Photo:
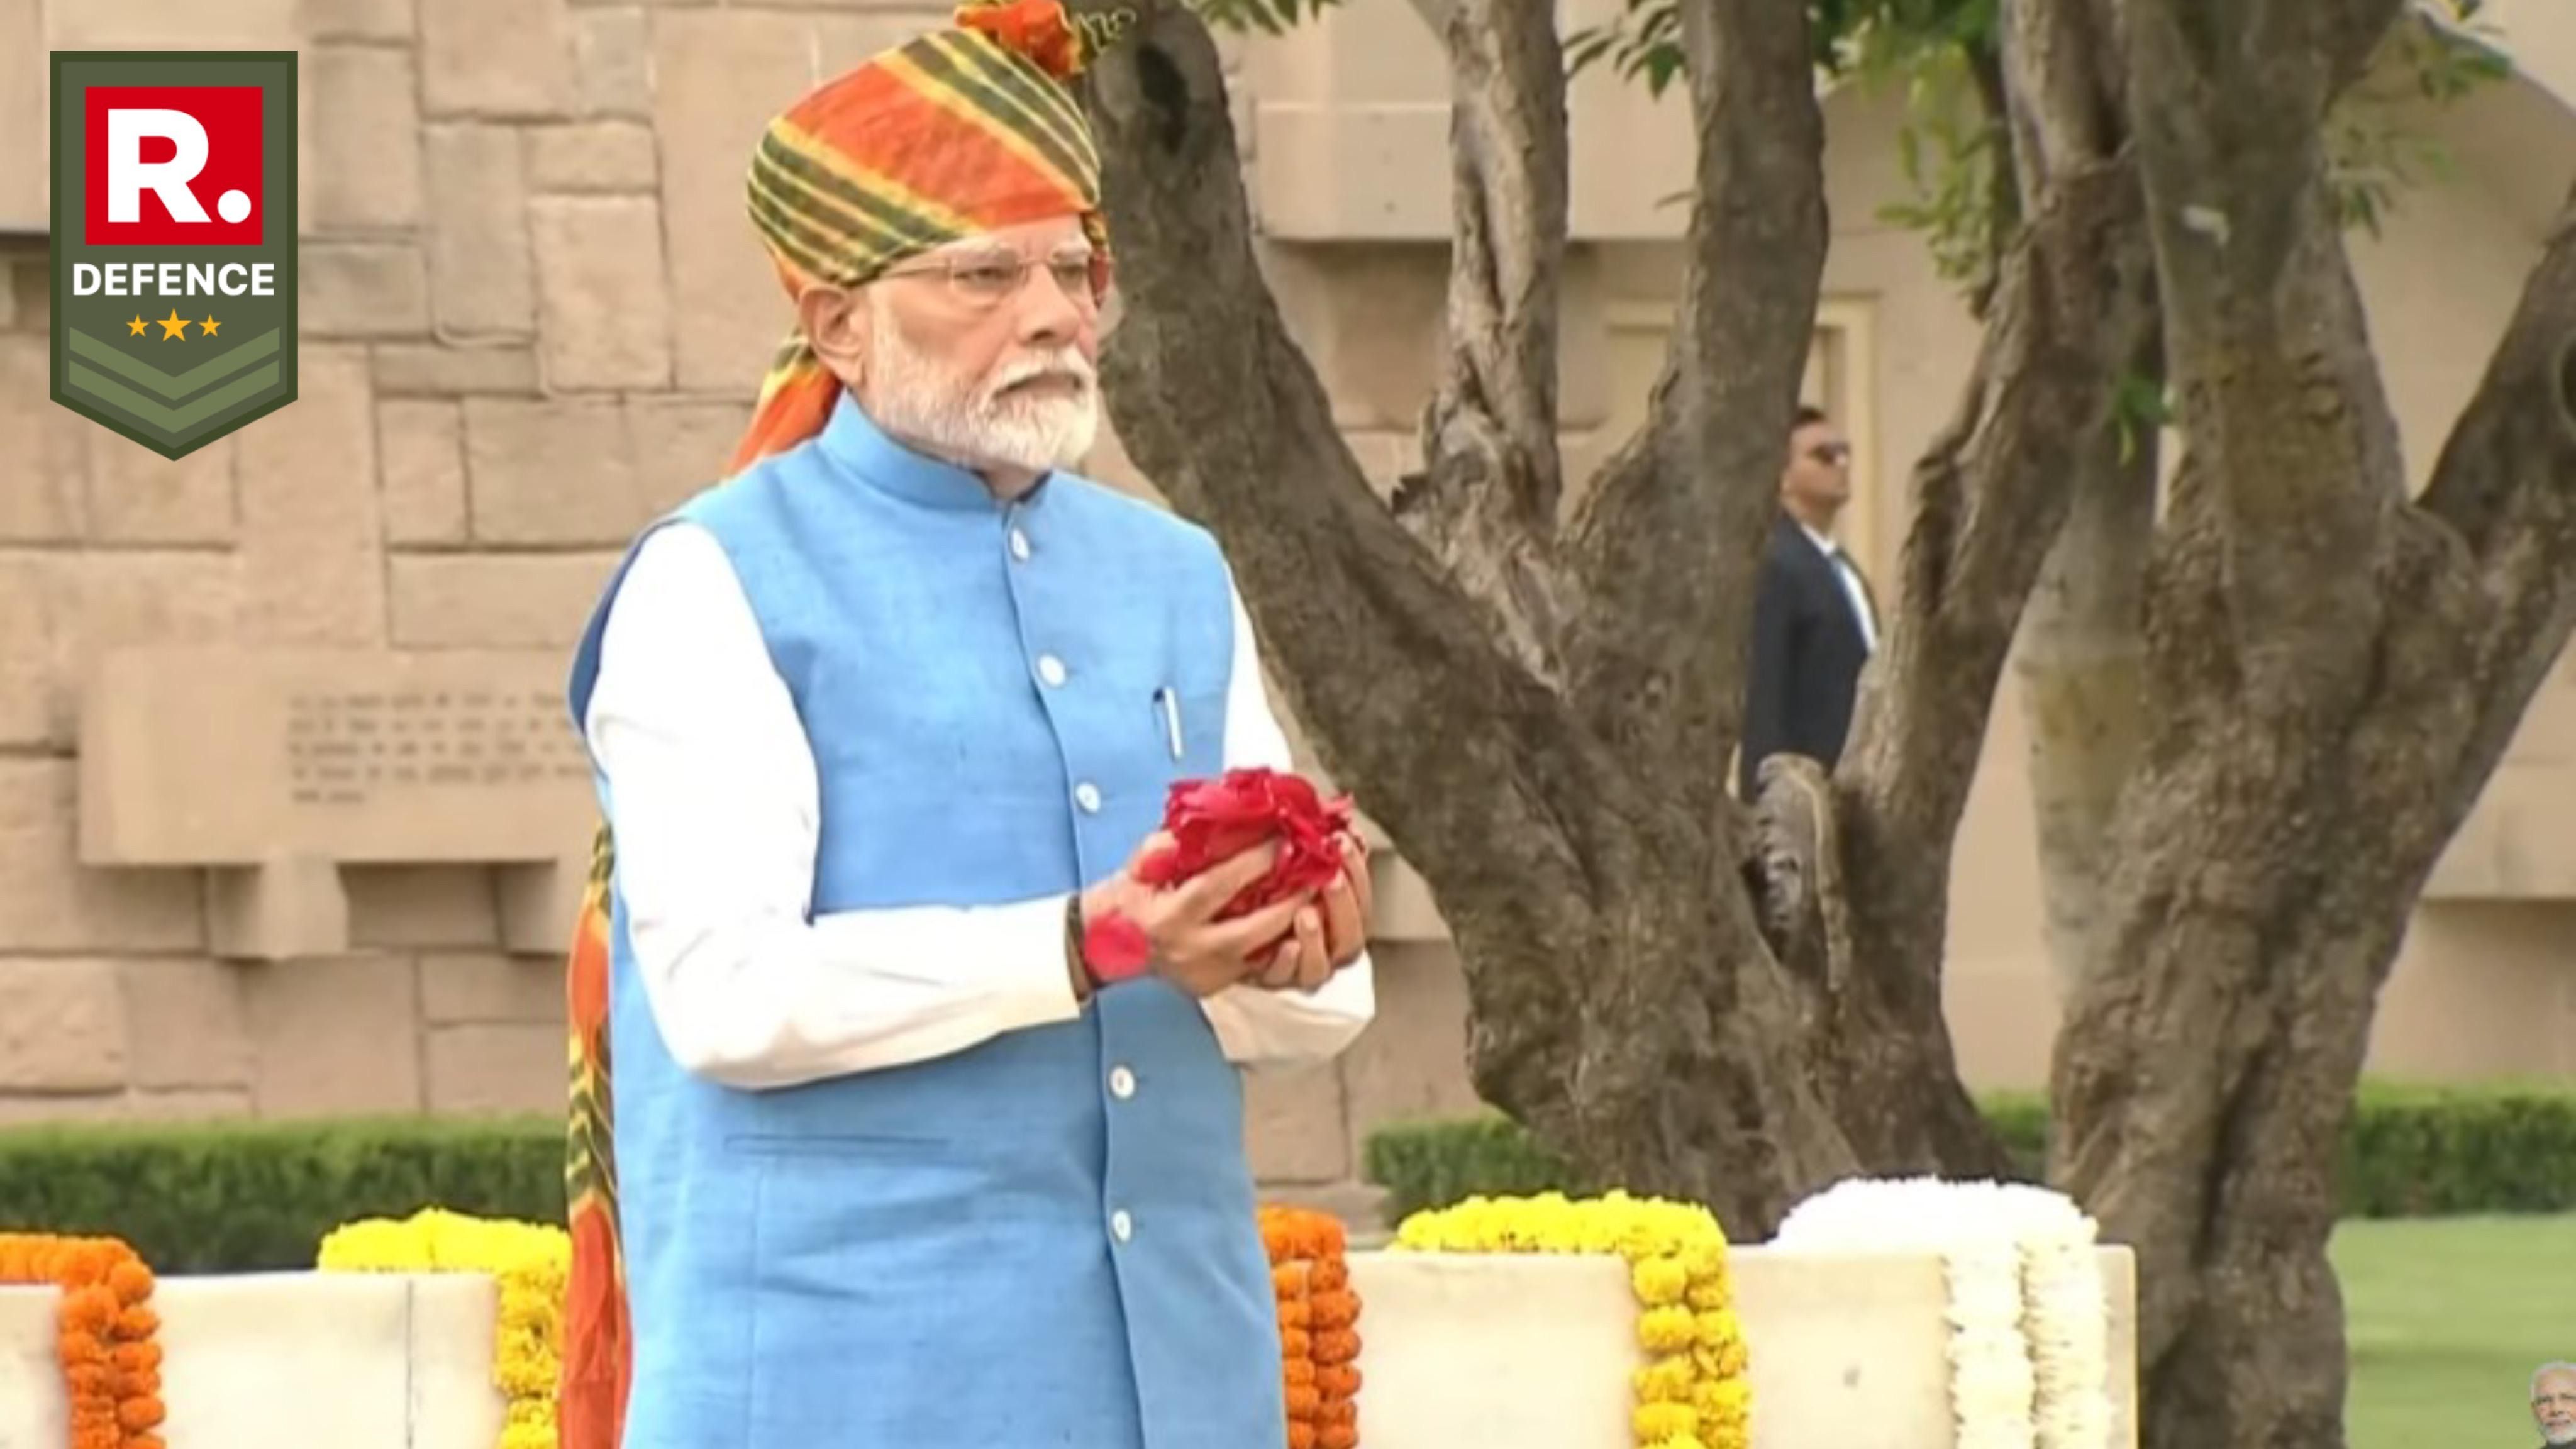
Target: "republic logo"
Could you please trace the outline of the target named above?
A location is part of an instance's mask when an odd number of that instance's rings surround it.
[[[297,393],[297,57],[295,52],[54,52],[52,53],[52,399],[168,458],[177,459],[295,400]]]

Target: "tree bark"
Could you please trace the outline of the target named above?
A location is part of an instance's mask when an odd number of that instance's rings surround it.
[[[1954,422],[1914,469],[1915,507],[1882,656],[1871,665],[1836,786],[1853,963],[1850,989],[1834,993],[1825,1031],[1839,1045],[1828,1074],[1848,1121],[1871,1123],[1866,1104],[1910,1099],[1927,1105],[1861,1132],[1855,1143],[1877,1171],[2000,1175],[2007,1166],[1957,1078],[1940,992],[1952,851],[2000,678],[2023,607],[2070,507],[2070,485],[2109,428],[2113,381],[2154,332],[2153,284],[2140,190],[2116,120],[2118,88],[2107,72],[2087,69],[2108,10],[2099,0],[2030,0],[2003,8],[2005,74],[2050,76],[2050,85],[2007,84],[2009,130],[2026,224],[2002,263],[1978,364]]]
[[[2145,1443],[2158,1447],[2340,1444],[2344,1365],[2340,1303],[2324,1250],[2335,1218],[2333,1171],[2377,996],[2420,890],[2576,620],[2576,451],[2567,360],[2576,331],[2576,242],[2563,222],[2422,504],[2412,504],[2319,158],[2319,120],[2392,18],[2394,3],[2214,7],[2185,0],[2127,0],[2126,56],[2186,449],[2148,582],[2142,761],[2114,816],[2099,960],[2071,1003],[2053,1074],[2058,1130],[2053,1174],[2139,1254]]]
[[[2075,995],[2094,968],[2093,937],[2110,868],[2108,833],[2118,800],[2138,761],[2146,564],[2155,533],[2159,440],[2151,423],[2131,432],[2113,428],[2092,445],[2070,481],[2069,513],[2035,587],[2016,661],[2037,838],[2045,939],[2061,1003]],[[2161,367],[2150,351],[2133,360],[2132,376],[2159,380]]]
[[[1332,425],[1327,398],[1259,278],[1215,50],[1196,17],[1169,1],[1144,5],[1089,81],[1113,237],[1127,259],[1124,315],[1103,365],[1120,439],[1178,508],[1223,537],[1270,657],[1321,755],[1432,884],[1467,967],[1476,1086],[1598,1179],[1699,1199],[1753,1232],[1853,1164],[1847,1142],[1810,1080],[1798,983],[1772,960],[1735,878],[1737,819],[1720,807],[1726,739],[1666,726],[1652,754],[1630,750],[1643,719],[1549,676],[1451,556],[1479,548],[1412,534],[1372,494]],[[1554,642],[1573,675],[1599,679],[1607,654],[1651,662],[1664,696],[1714,721],[1729,697],[1749,565],[1716,590],[1656,556],[1767,499],[1774,449],[1739,440],[1786,424],[1823,244],[1821,214],[1792,233],[1761,217],[1787,175],[1816,197],[1818,128],[1800,46],[1748,0],[1711,0],[1689,24],[1708,77],[1693,102],[1703,128],[1727,135],[1694,225],[1693,271],[1778,276],[1762,324],[1799,337],[1758,360],[1718,353],[1739,301],[1702,279],[1690,285],[1651,449],[1677,467],[1668,491],[1648,477],[1606,491],[1624,522],[1580,528],[1560,585],[1581,614]],[[1526,340],[1553,329],[1549,255],[1563,236],[1477,259],[1462,287],[1494,325],[1458,342],[1429,474],[1524,495],[1472,506],[1534,540],[1524,558],[1550,556],[1534,523],[1545,469],[1529,467],[1553,383],[1528,372]],[[1546,189],[1546,164],[1491,146],[1466,157],[1468,235],[1490,222],[1483,198]],[[1534,86],[1554,36],[1466,36],[1478,80]],[[1545,97],[1488,98],[1459,123],[1470,136],[1491,117],[1546,115]],[[1651,562],[1682,585],[1676,596],[1606,568],[1612,557]],[[1442,439],[1498,444],[1492,471],[1458,469]],[[1785,109],[1789,160],[1748,142]],[[1732,466],[1682,472],[1722,432]]]

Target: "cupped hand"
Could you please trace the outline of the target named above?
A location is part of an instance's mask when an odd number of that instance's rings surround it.
[[[1266,989],[1315,991],[1359,957],[1364,948],[1373,900],[1364,847],[1354,837],[1344,836],[1340,843],[1344,863],[1341,871],[1323,892],[1320,902],[1310,902],[1296,912],[1291,938],[1279,944],[1251,979]]]
[[[1269,842],[1219,862],[1188,881],[1165,890],[1148,886],[1139,879],[1142,863],[1175,844],[1167,833],[1151,835],[1119,873],[1083,894],[1082,911],[1085,921],[1099,921],[1116,912],[1140,929],[1149,945],[1149,969],[1191,995],[1204,998],[1244,980],[1259,967],[1265,948],[1292,929],[1296,915],[1312,905],[1313,895],[1293,896],[1227,921],[1215,917],[1234,897],[1273,868],[1279,851]]]

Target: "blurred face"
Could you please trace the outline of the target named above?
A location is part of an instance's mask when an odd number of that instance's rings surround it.
[[[1828,420],[1804,424],[1793,431],[1782,477],[1781,492],[1784,504],[1801,519],[1818,528],[1830,523],[1850,497],[1850,447],[1836,427]]]
[[[806,299],[807,335],[878,426],[920,450],[977,471],[1015,491],[1049,470],[1076,465],[1092,446],[1098,423],[1097,358],[1099,306],[1094,294],[1092,250],[1075,218],[1065,217],[971,238],[909,260],[854,294],[821,288]]]
[[[2576,1445],[2576,1370],[2553,1369],[2537,1377],[2533,1398],[2533,1413],[2546,1443],[2552,1446]]]

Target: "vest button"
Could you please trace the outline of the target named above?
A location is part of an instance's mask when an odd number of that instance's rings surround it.
[[[1027,561],[1031,555],[1031,546],[1024,530],[1015,527],[1010,530],[1008,542],[1009,551],[1015,560]]]
[[[1048,653],[1037,660],[1037,672],[1044,683],[1050,687],[1059,687],[1065,682],[1067,675],[1066,667],[1060,659]]]
[[[1079,784],[1074,791],[1074,798],[1080,809],[1086,813],[1097,813],[1101,807],[1102,797],[1097,787],[1088,781]]]
[[[1133,1234],[1133,1223],[1129,1213],[1122,1208],[1112,1213],[1110,1219],[1111,1233],[1121,1242],[1129,1241]]]
[[[1133,1098],[1137,1084],[1135,1076],[1129,1068],[1122,1065],[1113,1068],[1109,1076],[1110,1090],[1115,1097],[1122,1099]]]

